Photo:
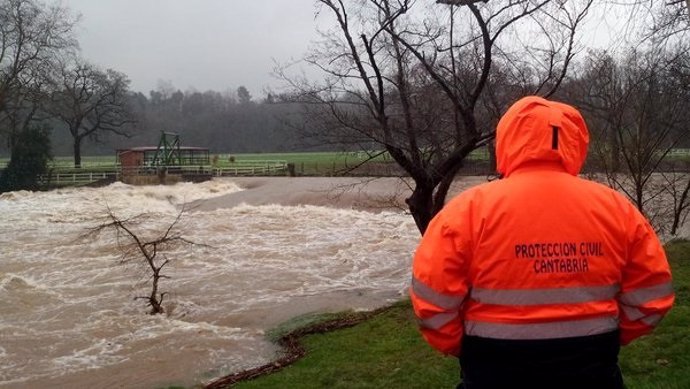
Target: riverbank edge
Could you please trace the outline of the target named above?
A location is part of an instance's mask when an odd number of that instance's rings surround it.
[[[309,335],[326,333],[355,326],[389,311],[394,308],[408,303],[409,299],[403,299],[389,305],[369,311],[345,311],[333,314],[326,313],[315,316],[313,322],[293,329],[282,335],[278,335],[274,342],[282,348],[282,356],[276,360],[254,368],[248,369],[218,378],[202,386],[205,389],[225,389],[230,388],[235,384],[277,372],[286,367],[296,362],[306,355],[306,350],[301,342],[302,338]],[[280,326],[274,331],[280,331]]]

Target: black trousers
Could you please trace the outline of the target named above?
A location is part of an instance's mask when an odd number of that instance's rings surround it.
[[[463,338],[462,350],[460,359],[462,383],[457,387],[463,389],[503,389],[514,388],[539,389],[623,389],[623,379],[618,365],[619,339],[618,331],[604,334],[582,337],[542,340],[511,340],[493,339],[470,336]]]

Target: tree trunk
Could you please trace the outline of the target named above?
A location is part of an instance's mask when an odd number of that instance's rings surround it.
[[[620,171],[621,161],[621,147],[620,142],[618,136],[615,131],[610,131],[609,135],[610,157],[611,158],[610,167],[611,172],[616,173]]]
[[[434,215],[433,211],[434,207],[433,200],[433,195],[434,185],[422,182],[415,181],[415,188],[411,196],[406,201],[407,205],[419,231],[424,234],[430,222]]]
[[[489,157],[490,168],[492,172],[496,172],[497,174],[497,161],[495,149],[495,140],[494,142],[490,142],[486,145]]]
[[[674,214],[672,226],[671,231],[671,235],[675,236],[679,228],[685,219],[685,211],[688,206],[688,196],[690,193],[690,178],[684,188],[677,201],[677,205],[674,209]]]
[[[74,167],[77,168],[81,168],[81,142],[82,138],[78,137],[76,137],[75,136],[73,145],[74,159]]]
[[[149,303],[152,307],[150,314],[152,315],[164,313],[164,310],[161,304],[162,301],[158,299],[158,285],[160,277],[160,268],[155,268],[154,271],[152,283],[152,288],[151,293],[149,297]]]

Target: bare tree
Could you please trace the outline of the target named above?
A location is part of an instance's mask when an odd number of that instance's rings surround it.
[[[123,136],[129,136],[127,125],[135,122],[133,113],[128,104],[128,93],[129,79],[123,74],[111,69],[103,71],[88,63],[78,60],[72,65],[63,65],[60,71],[57,88],[53,95],[50,112],[66,124],[73,139],[74,164],[77,168],[81,167],[81,146],[84,139],[88,137],[97,140],[100,133],[108,132]]]
[[[284,68],[278,71],[290,85],[290,100],[304,102],[311,132],[324,143],[372,151],[372,157],[384,150],[415,183],[407,204],[419,230],[423,232],[432,218],[443,206],[450,186],[466,157],[474,150],[491,142],[499,113],[524,90],[548,96],[556,91],[565,77],[571,60],[577,51],[577,31],[593,1],[556,2],[541,0],[477,3],[463,1],[464,7],[436,5],[428,6],[412,0],[368,0],[364,1],[320,0],[318,13],[329,13],[338,25],[334,30],[323,32],[323,40],[304,60],[324,72],[325,82],[314,83],[288,76]]]
[[[580,104],[593,120],[594,138],[594,155],[603,168],[610,186],[625,193],[660,231],[667,225],[668,207],[663,205],[670,194],[674,201],[683,198],[682,182],[687,176],[670,175],[663,179],[658,175],[663,171],[672,171],[669,155],[680,143],[687,140],[687,129],[690,124],[690,79],[688,69],[690,57],[685,49],[677,49],[671,52],[660,49],[641,51],[631,49],[624,59],[618,60],[606,53],[595,53],[591,56],[587,71],[580,83],[587,90]],[[684,199],[674,207],[678,216],[684,210]]]
[[[671,236],[676,236],[679,230],[685,223],[690,212],[690,161],[675,161],[668,170],[660,173],[663,178],[663,186],[666,197],[671,202],[670,215],[670,227],[669,232]],[[682,164],[686,166],[676,166]]]
[[[650,2],[650,6],[655,15],[656,22],[653,27],[652,32],[659,35],[663,38],[668,38],[678,35],[682,35],[687,38],[687,33],[690,32],[690,0],[671,0],[664,2]]]
[[[625,1],[610,0],[603,2],[614,9],[622,10],[627,16],[624,29],[632,33],[635,37],[639,37],[643,41],[650,40],[656,45],[686,40],[690,31],[690,0],[675,0],[657,1],[635,0]]]
[[[77,19],[62,5],[47,6],[37,0],[0,0],[0,135],[4,135],[11,150],[16,134],[27,128],[29,122],[32,121],[47,90],[48,81],[54,73],[58,59],[64,55],[76,49],[77,43],[73,36],[73,29]]]
[[[151,281],[151,290],[147,296],[139,296],[135,299],[144,299],[151,308],[150,315],[165,313],[163,305],[164,298],[168,293],[159,291],[159,282],[170,277],[162,273],[163,268],[171,263],[172,259],[165,254],[183,246],[196,245],[198,244],[183,237],[178,229],[180,221],[185,211],[184,207],[178,214],[176,218],[161,232],[150,238],[144,238],[144,232],[136,231],[136,227],[152,216],[146,214],[142,214],[129,218],[123,219],[115,215],[112,210],[108,208],[108,221],[92,229],[86,236],[91,237],[96,237],[108,231],[114,231],[117,236],[118,247],[121,253],[121,263],[141,263],[145,265]]]

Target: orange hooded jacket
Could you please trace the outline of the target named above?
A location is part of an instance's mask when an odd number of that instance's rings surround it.
[[[499,122],[496,137],[497,168],[505,178],[469,189],[450,201],[428,226],[414,257],[411,297],[423,336],[435,348],[446,354],[459,355],[463,334],[488,338],[529,340],[577,337],[601,334],[620,330],[620,343],[624,344],[651,331],[671,307],[674,299],[669,267],[663,248],[649,223],[627,199],[608,187],[577,177],[585,159],[589,137],[585,122],[579,112],[571,106],[537,97],[526,97],[514,104]]]

